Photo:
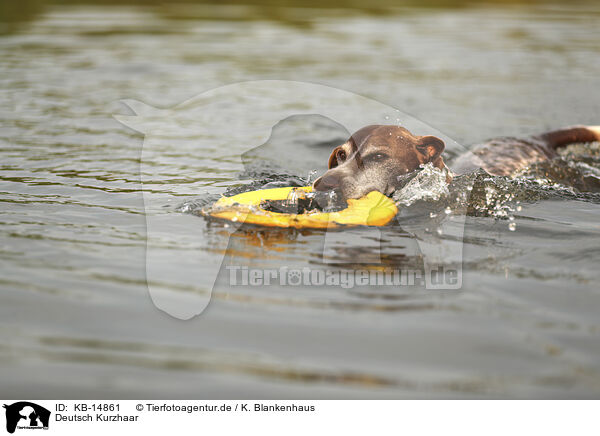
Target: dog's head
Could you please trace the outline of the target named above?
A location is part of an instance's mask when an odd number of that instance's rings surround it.
[[[434,136],[415,136],[406,129],[398,126],[380,125],[371,125],[358,130],[343,144],[334,149],[329,159],[329,170],[321,177],[314,182],[313,188],[318,191],[326,191],[336,189],[347,199],[352,198],[359,198],[372,191],[377,191],[390,196],[399,185],[399,181],[403,176],[416,170],[422,165],[429,162],[441,169],[445,167],[441,156],[445,146],[442,140]]]

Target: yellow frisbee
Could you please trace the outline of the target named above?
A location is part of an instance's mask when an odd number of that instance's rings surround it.
[[[383,226],[390,222],[397,213],[398,209],[393,201],[376,190],[359,199],[349,199],[347,208],[337,212],[310,212],[297,214],[273,212],[263,208],[265,201],[274,200],[286,200],[294,190],[306,192],[311,192],[312,188],[308,187],[289,187],[260,190],[247,192],[230,197],[222,197],[211,208],[201,211],[202,215],[231,221],[270,227],[297,228],[328,228],[362,226]]]

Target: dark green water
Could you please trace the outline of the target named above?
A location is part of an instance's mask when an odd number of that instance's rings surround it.
[[[0,390],[5,397],[132,398],[251,398],[302,397],[349,398],[597,397],[600,392],[599,268],[600,202],[592,195],[531,195],[515,215],[516,231],[509,231],[508,221],[482,215],[466,217],[462,290],[455,292],[401,292],[390,295],[377,289],[254,287],[229,289],[220,282],[205,313],[188,322],[177,320],[155,308],[146,285],[146,223],[139,177],[143,136],[116,122],[112,114],[130,114],[118,100],[136,99],[158,107],[170,107],[208,90],[236,82],[264,79],[294,80],[336,87],[371,98],[415,116],[464,145],[499,135],[526,135],[569,124],[600,124],[600,6],[591,2],[565,6],[544,3],[440,4],[394,8],[383,2],[366,9],[350,2],[339,6],[320,2],[304,9],[278,3],[214,5],[149,3],[126,6],[108,2],[31,2],[1,7],[3,27],[0,42]],[[252,179],[229,156],[235,138],[213,146],[189,136],[171,144],[153,163],[152,174],[159,181],[148,194],[174,216],[177,206]],[[234,260],[264,267],[319,265],[324,236],[318,232],[252,231],[238,234],[231,248]],[[311,169],[323,170],[336,130],[311,119],[289,132],[306,132],[287,141],[270,157],[279,167],[298,168],[298,178]],[[199,245],[168,239],[161,248],[165,261],[191,253],[207,260],[224,239],[223,230],[189,214],[187,222]],[[159,285],[167,299],[182,301],[197,290],[196,273],[181,267],[175,276],[166,276]],[[403,248],[415,242],[409,233],[384,230],[382,252],[387,263],[402,262]],[[342,244],[335,256],[359,266],[368,262]],[[294,149],[313,145],[321,131],[326,142],[293,159]],[[278,105],[277,94],[262,96]]]

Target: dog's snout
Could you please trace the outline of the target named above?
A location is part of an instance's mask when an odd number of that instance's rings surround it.
[[[320,191],[325,191],[334,189],[339,187],[340,183],[339,179],[336,175],[332,174],[325,174],[313,183],[313,189]]]

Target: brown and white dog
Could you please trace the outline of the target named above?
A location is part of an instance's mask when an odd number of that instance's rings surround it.
[[[339,190],[344,198],[359,198],[374,190],[389,196],[399,187],[399,181],[405,175],[419,169],[422,164],[431,163],[440,170],[446,168],[442,155],[445,145],[441,139],[434,136],[415,136],[405,128],[389,125],[370,125],[358,130],[344,143],[333,150],[328,163],[329,170],[314,182],[313,188],[318,191]],[[453,166],[454,172],[459,174],[481,168],[493,175],[509,176],[531,164],[556,157],[556,149],[570,144],[600,141],[600,126],[577,126],[549,132],[523,139],[513,138],[503,138],[490,140],[474,147],[470,152],[458,157]],[[450,174],[446,181],[451,182]]]

